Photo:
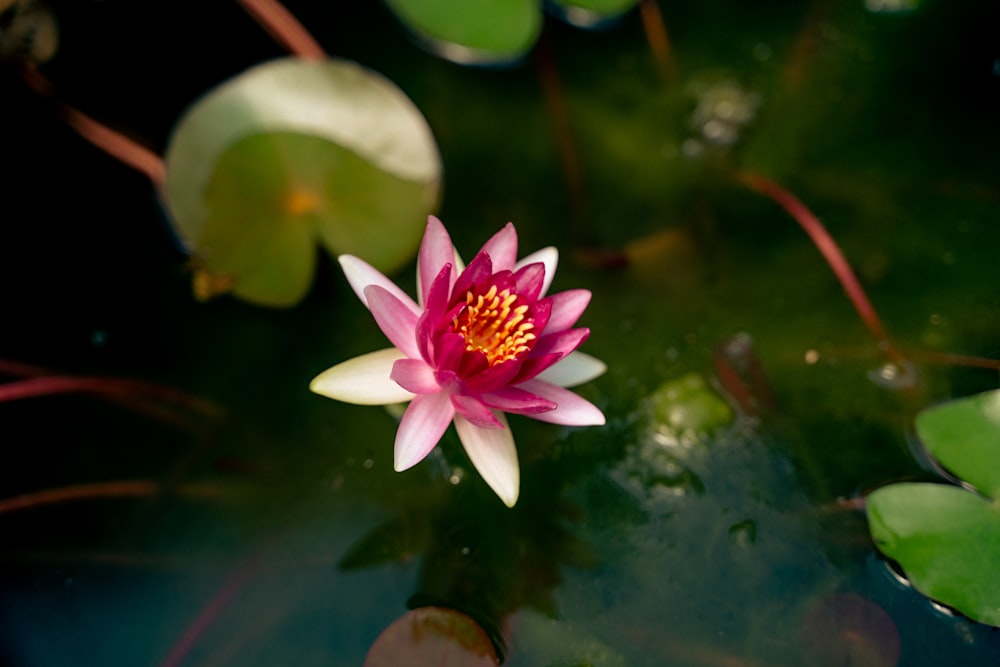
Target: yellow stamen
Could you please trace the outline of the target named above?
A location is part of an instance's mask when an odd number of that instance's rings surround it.
[[[529,309],[527,304],[516,305],[520,297],[506,289],[498,292],[496,285],[492,285],[485,294],[474,295],[471,289],[466,296],[466,306],[452,322],[452,329],[465,337],[467,351],[478,351],[484,354],[490,366],[510,360],[530,350],[536,335],[532,332],[535,324],[525,315]]]

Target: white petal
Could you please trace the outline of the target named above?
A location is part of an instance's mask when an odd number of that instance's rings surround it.
[[[539,250],[521,259],[515,266],[514,272],[526,265],[539,262],[543,263],[545,267],[545,272],[540,297],[546,294],[553,280],[558,264],[558,250],[554,247],[550,246]]]
[[[360,405],[384,405],[412,400],[414,395],[404,389],[389,377],[395,361],[407,357],[397,348],[388,348],[356,357],[341,363],[325,371],[313,379],[310,384],[310,389],[314,392],[333,399]]]
[[[471,461],[484,480],[508,507],[513,507],[518,499],[520,480],[518,460],[514,440],[505,416],[501,411],[496,414],[503,427],[499,429],[486,429],[478,427],[456,413],[454,420],[459,437]]]
[[[586,383],[603,374],[607,369],[606,364],[598,359],[582,352],[574,351],[538,375],[537,378],[562,387],[571,387]]]
[[[519,385],[520,388],[535,394],[553,402],[558,406],[555,410],[525,415],[531,418],[550,423],[572,426],[593,426],[604,425],[606,421],[605,417],[599,408],[580,396],[569,390],[537,379],[533,379]]]
[[[365,288],[371,285],[376,285],[383,288],[398,299],[416,315],[420,315],[422,311],[408,294],[407,294],[390,279],[363,260],[351,255],[342,255],[337,258],[340,265],[353,290],[364,305],[369,308],[368,301],[364,293]]]

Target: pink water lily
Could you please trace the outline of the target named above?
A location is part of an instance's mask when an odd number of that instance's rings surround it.
[[[589,337],[589,328],[572,328],[591,300],[591,292],[580,288],[546,296],[559,258],[555,248],[546,248],[517,261],[517,233],[510,222],[491,238],[464,269],[444,225],[432,215],[428,221],[417,262],[417,303],[385,276],[357,257],[343,254],[338,260],[349,282],[394,347],[356,357],[326,370],[310,383],[312,392],[354,404],[377,405],[409,401],[395,437],[394,468],[402,472],[420,461],[435,447],[452,421],[472,464],[506,505],[513,507],[519,494],[520,476],[515,444],[504,413],[515,413],[559,425],[604,425],[605,417],[597,407],[566,388],[597,378],[607,367],[598,360],[575,350]]]

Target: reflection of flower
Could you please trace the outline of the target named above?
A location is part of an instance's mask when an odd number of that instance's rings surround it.
[[[400,423],[395,442],[395,467],[398,472],[416,464],[433,449],[452,420],[472,463],[505,504],[513,506],[519,494],[519,472],[516,450],[503,412],[523,414],[542,421],[567,425],[601,425],[605,417],[594,405],[564,388],[591,380],[605,371],[603,362],[575,350],[589,336],[589,329],[572,327],[590,302],[590,291],[580,289],[544,296],[553,276],[558,256],[555,248],[545,248],[517,262],[517,234],[509,223],[489,240],[464,270],[442,222],[431,216],[419,253],[417,276],[419,306],[394,283],[360,259],[346,254],[338,259],[352,287],[372,313],[379,327],[395,346],[348,360],[318,375],[309,386],[315,392],[338,400],[370,406],[412,400]]]

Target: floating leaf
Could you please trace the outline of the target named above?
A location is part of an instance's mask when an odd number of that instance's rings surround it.
[[[389,7],[422,45],[444,58],[462,64],[493,65],[507,65],[518,61],[530,52],[540,35],[543,17],[541,0],[468,0],[456,3],[449,0],[386,0]],[[637,4],[638,0],[558,0],[547,4],[554,14],[571,24],[586,28],[601,26],[616,19]]]
[[[491,642],[485,631],[472,619],[464,614],[450,609],[438,607],[423,607],[408,612],[391,624],[380,634],[366,656],[365,667],[377,667],[403,665],[452,665],[456,667],[495,667],[499,662]]]
[[[465,64],[507,64],[518,60],[529,52],[540,34],[542,18],[538,0],[467,0],[457,3],[450,0],[386,0],[388,5],[413,34],[431,50],[449,60]]]
[[[926,410],[919,414],[916,420],[917,433],[930,452],[944,467],[988,496],[1000,499],[1000,389],[949,402]]]
[[[955,608],[977,621],[1000,626],[1000,579],[996,575],[996,566],[1000,561],[1000,424],[1000,392],[994,391],[948,403],[922,412],[916,419],[918,433],[931,453],[949,470],[982,491],[985,496],[954,485],[906,483],[890,485],[877,490],[868,497],[867,507],[871,536],[880,550],[900,564],[915,587],[928,596]]]
[[[307,292],[313,275],[317,240],[332,254],[347,253],[360,255],[383,271],[394,271],[410,259],[418,246],[426,218],[438,201],[441,165],[437,147],[422,115],[402,92],[383,77],[347,61],[309,61],[282,59],[255,67],[207,94],[184,115],[174,132],[167,151],[166,201],[176,228],[193,256],[196,295],[206,298],[228,291],[249,302],[270,306],[292,306]]]
[[[887,556],[900,563],[913,585],[924,594],[957,609],[976,621],[1000,626],[1000,581],[996,569],[1000,556],[1000,506],[954,485],[905,483],[890,485],[877,490],[869,496],[867,506],[871,534],[878,548]]]

